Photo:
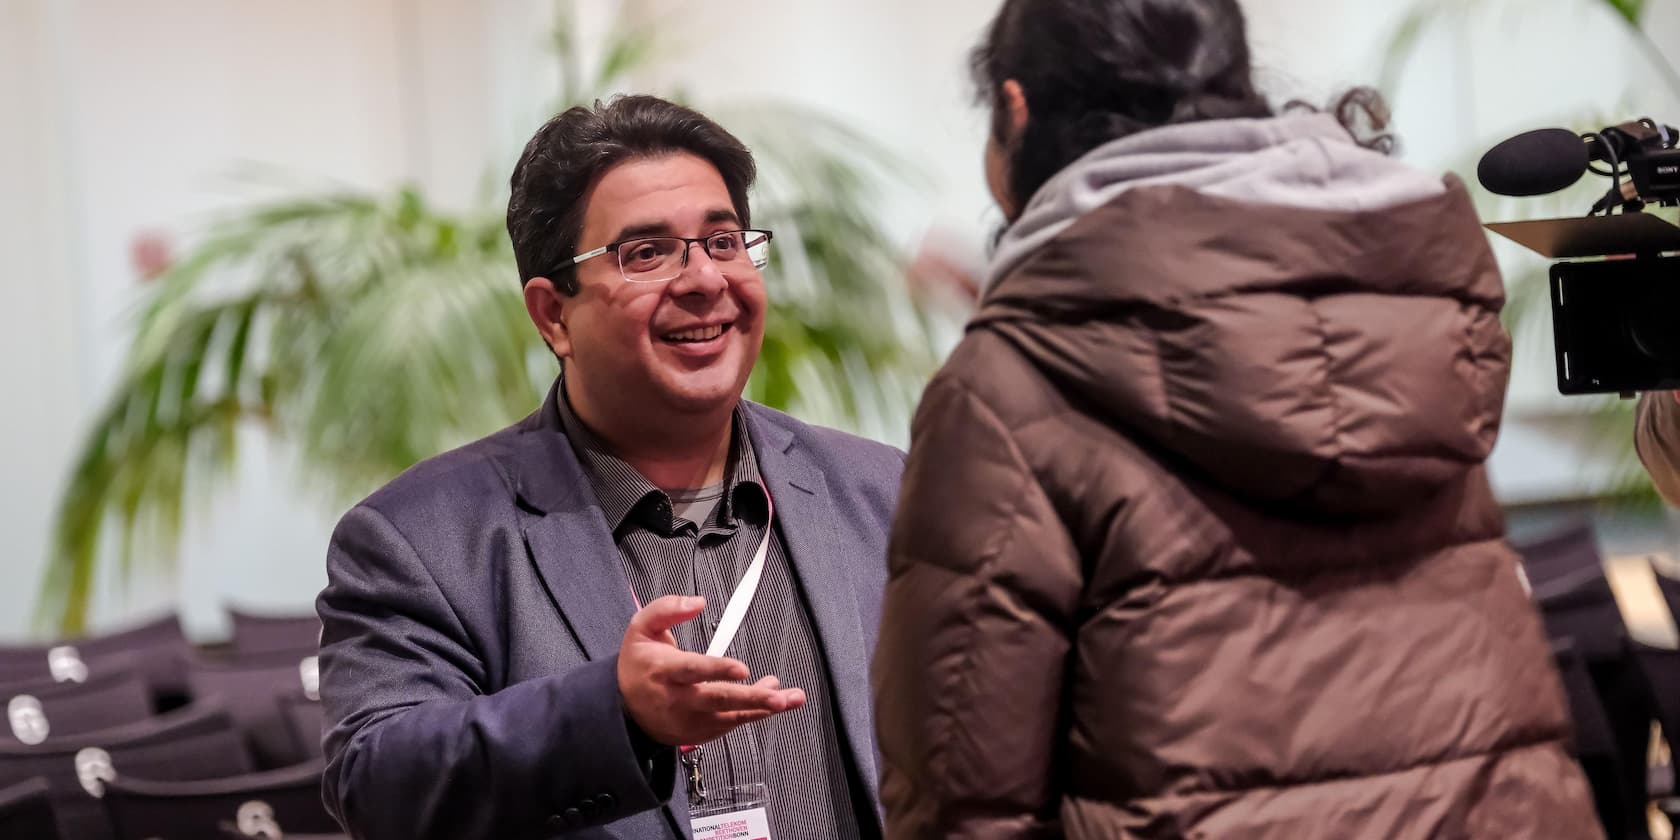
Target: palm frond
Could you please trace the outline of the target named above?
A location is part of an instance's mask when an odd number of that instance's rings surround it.
[[[1604,0],[1616,12],[1623,17],[1631,26],[1639,27],[1642,23],[1647,4],[1645,0]]]

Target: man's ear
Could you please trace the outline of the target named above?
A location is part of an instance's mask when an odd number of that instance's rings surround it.
[[[568,328],[566,324],[566,307],[571,298],[561,292],[548,277],[534,277],[525,284],[523,294],[528,316],[544,338],[545,342],[558,357],[565,359],[572,355]]]
[[[1009,79],[1002,84],[1003,107],[1006,115],[1008,130],[1008,139],[1012,142],[1017,141],[1025,131],[1029,116],[1029,110],[1023,87],[1017,80]]]

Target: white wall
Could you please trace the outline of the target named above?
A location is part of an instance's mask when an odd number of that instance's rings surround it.
[[[51,506],[81,427],[98,407],[120,368],[139,282],[130,264],[129,244],[140,231],[159,231],[182,247],[218,211],[262,193],[239,173],[254,162],[282,173],[281,184],[332,181],[359,188],[387,188],[409,179],[424,185],[435,200],[460,206],[480,193],[495,122],[491,78],[497,72],[492,18],[473,0],[296,0],[256,3],[191,0],[139,4],[121,0],[0,0],[0,108],[10,126],[0,134],[0,251],[7,257],[0,285],[0,363],[6,392],[21,397],[0,419],[0,454],[6,479],[0,495],[0,572],[15,585],[0,587],[0,638],[24,635],[45,555]],[[244,434],[245,464],[231,487],[191,521],[175,579],[139,571],[131,587],[110,576],[99,587],[92,620],[99,627],[182,603],[190,630],[204,637],[220,633],[222,600],[275,608],[306,609],[324,581],[324,543],[334,515],[298,489],[290,458],[253,429]]]
[[[524,141],[547,114],[558,76],[544,58],[548,0],[300,0],[228,3],[223,0],[0,0],[0,328],[0,393],[12,394],[0,421],[0,639],[22,635],[43,561],[51,506],[78,434],[119,368],[136,283],[127,257],[134,233],[157,228],[182,241],[213,212],[253,194],[226,177],[239,161],[253,161],[373,189],[412,179],[445,204],[462,206],[501,183]],[[893,186],[880,208],[910,247],[933,229],[982,260],[982,243],[997,222],[979,175],[986,115],[973,106],[965,59],[997,5],[991,0],[699,2],[636,0],[636,12],[670,19],[683,38],[665,68],[639,81],[655,89],[681,85],[702,105],[765,98],[798,101],[843,117],[910,160],[926,178]],[[1493,13],[1429,32],[1395,101],[1408,159],[1435,169],[1458,163],[1464,149],[1598,105],[1611,113],[1680,114],[1625,48],[1614,21],[1586,0],[1557,0],[1541,10],[1523,0],[1492,0]],[[221,600],[305,609],[321,584],[325,539],[334,515],[299,489],[286,452],[269,450],[254,431],[236,485],[193,523],[176,580],[145,576],[132,588],[107,581],[96,604],[95,623],[107,625],[179,602],[199,635],[217,634]],[[1383,46],[1402,4],[1247,1],[1262,84],[1276,97],[1321,101],[1350,84],[1375,82]],[[1558,410],[1544,359],[1528,366],[1513,398],[1513,421],[1495,458],[1496,482],[1514,499],[1578,490],[1592,463],[1549,420]],[[1654,3],[1652,28],[1670,45],[1680,44],[1680,7]],[[700,37],[695,14],[732,16],[729,37]],[[598,30],[618,3],[580,0],[574,7]],[[1600,61],[1591,80],[1575,56]]]
[[[89,348],[80,340],[78,317],[84,294],[72,271],[63,138],[66,129],[56,107],[58,67],[49,12],[43,5],[6,0],[0,3],[0,220],[0,393],[6,394],[0,413],[0,614],[0,637],[16,633],[33,607],[35,586],[45,556],[48,520],[74,444],[73,431],[80,415],[84,359]]]

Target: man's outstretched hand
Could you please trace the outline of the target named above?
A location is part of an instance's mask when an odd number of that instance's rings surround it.
[[[682,651],[670,630],[701,615],[706,600],[695,596],[664,596],[646,605],[632,618],[619,652],[617,677],[629,718],[652,740],[672,746],[706,744],[740,726],[804,706],[805,694],[800,688],[782,688],[778,678],[770,674],[751,684],[742,684],[750,675],[748,667],[738,660]]]

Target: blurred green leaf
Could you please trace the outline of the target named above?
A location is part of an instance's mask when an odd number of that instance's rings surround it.
[[[1646,6],[1645,0],[1605,0],[1605,2],[1619,14],[1626,19],[1628,23],[1636,27],[1641,26]]]

